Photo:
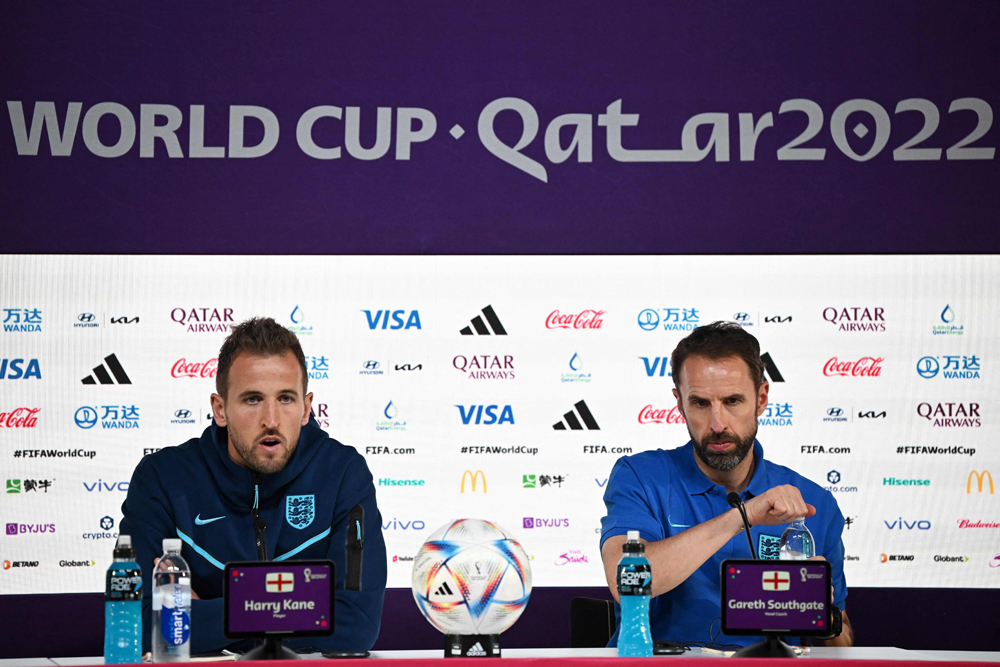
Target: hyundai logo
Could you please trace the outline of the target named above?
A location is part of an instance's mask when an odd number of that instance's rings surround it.
[[[190,418],[191,414],[190,410],[185,409],[182,409],[175,411],[174,416],[179,419],[185,419]]]
[[[78,317],[78,321],[86,323],[92,322],[95,318],[94,314],[88,313],[81,313]]]
[[[843,413],[843,409],[835,407],[827,410],[827,415],[831,417],[840,417]]]
[[[743,322],[749,320],[749,314],[744,312],[738,312],[733,315],[733,319],[738,322]]]
[[[646,331],[651,331],[656,329],[660,322],[659,314],[654,309],[645,309],[638,314],[638,323],[641,328]]]
[[[88,406],[83,406],[76,411],[74,418],[77,426],[83,429],[89,429],[96,425],[98,418],[96,410]]]
[[[934,357],[929,356],[925,356],[918,361],[917,366],[917,371],[920,376],[926,379],[934,378],[938,374],[940,367],[938,360]]]
[[[380,362],[373,360],[369,360],[364,364],[364,368],[368,370],[377,370],[380,366]]]

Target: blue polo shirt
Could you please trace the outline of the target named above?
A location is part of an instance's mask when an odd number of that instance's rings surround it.
[[[626,534],[628,530],[638,530],[644,540],[655,543],[730,511],[725,487],[713,483],[698,469],[691,441],[677,449],[648,451],[618,459],[610,475],[604,496],[608,514],[602,520],[601,547],[609,537]],[[675,589],[651,599],[650,620],[653,639],[680,642],[709,642],[718,631],[717,643],[748,645],[761,641],[763,637],[721,635],[720,604],[720,569],[723,559],[753,558],[742,530]],[[844,551],[842,540],[844,519],[833,494],[788,468],[765,460],[761,444],[755,440],[753,450],[756,466],[750,484],[740,495],[745,502],[775,486],[788,484],[797,488],[806,502],[816,507],[817,513],[805,521],[815,540],[817,554],[825,557],[831,565],[835,604],[843,610],[847,594],[843,569]],[[788,524],[773,526],[753,526],[750,532],[760,559],[778,559],[778,542]],[[617,628],[608,646],[617,646]],[[616,604],[616,618],[620,629],[620,606]]]

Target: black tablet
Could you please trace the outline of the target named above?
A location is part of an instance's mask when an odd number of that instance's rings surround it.
[[[828,636],[830,632],[830,609],[832,605],[831,571],[829,562],[817,560],[724,560],[721,569],[721,615],[723,633],[730,635],[761,635],[765,633],[789,634],[803,636]]]
[[[232,562],[225,566],[224,607],[224,631],[227,638],[261,637],[267,635],[280,635],[284,638],[328,636],[334,633],[335,564],[328,560],[279,562]]]

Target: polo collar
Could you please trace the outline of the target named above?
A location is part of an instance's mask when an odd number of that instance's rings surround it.
[[[687,451],[681,456],[680,468],[683,475],[685,487],[691,495],[701,495],[717,485],[703,473],[696,463],[693,442],[689,440],[682,448]],[[750,483],[741,495],[745,500],[762,494],[769,489],[768,483],[767,464],[763,456],[763,450],[759,441],[755,439],[752,452],[755,460],[755,469]]]

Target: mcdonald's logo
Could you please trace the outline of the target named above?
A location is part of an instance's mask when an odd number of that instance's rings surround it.
[[[982,493],[984,486],[984,480],[988,479],[989,483],[989,493],[994,495],[994,484],[992,476],[989,471],[984,471],[980,472],[974,470],[970,472],[967,481],[967,494],[971,494],[972,482],[974,476],[976,479],[978,492]]]
[[[482,482],[482,493],[487,493],[487,485],[485,475],[481,470],[477,470],[474,474],[471,470],[465,470],[462,476],[460,491],[461,493],[465,493],[466,485],[466,478],[470,480],[471,489],[472,493],[477,491],[477,479]]]

